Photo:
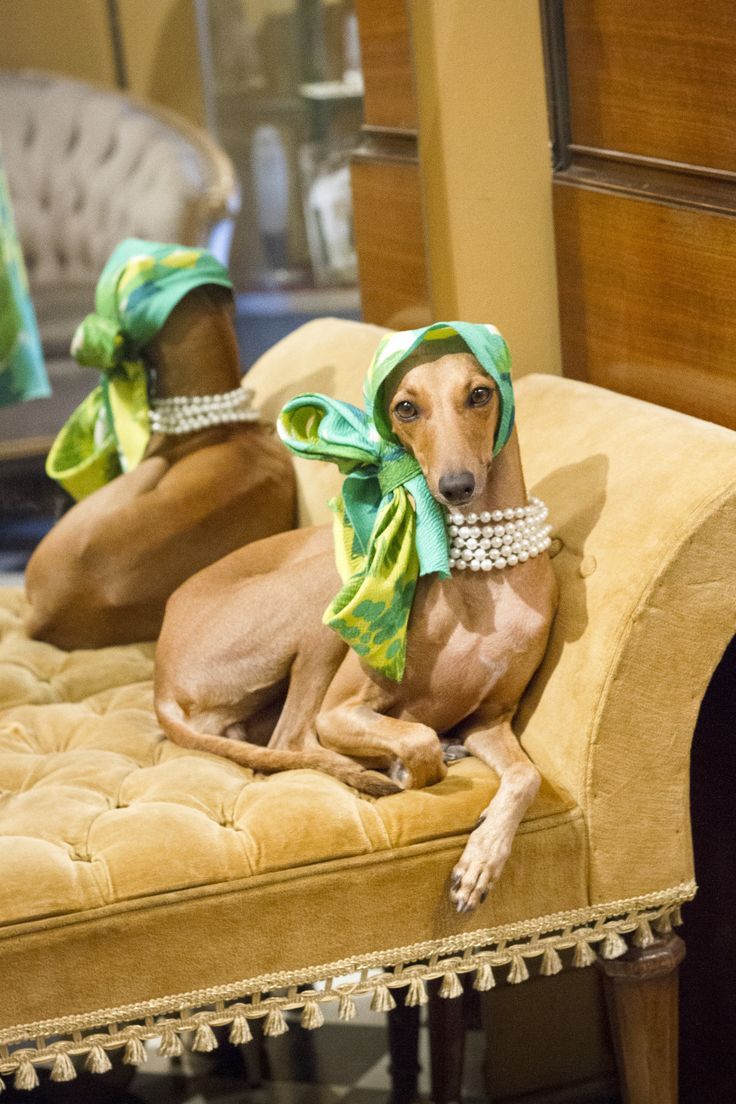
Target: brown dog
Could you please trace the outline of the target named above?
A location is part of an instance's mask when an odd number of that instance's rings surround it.
[[[261,772],[314,765],[371,794],[436,783],[446,772],[439,732],[464,746],[499,774],[500,788],[472,834],[454,874],[451,896],[460,911],[476,907],[504,866],[516,830],[539,786],[539,775],[514,736],[510,722],[522,694],[543,656],[557,600],[556,582],[546,553],[503,571],[454,573],[447,581],[431,575],[419,579],[409,626],[407,664],[404,680],[396,684],[365,665],[321,621],[321,613],[340,586],[328,529],[313,529],[280,535],[237,552],[191,579],[170,600],[157,650],[155,702],[166,735],[184,746],[214,751]],[[417,457],[434,498],[455,509],[460,505],[477,513],[527,503],[516,432],[494,460],[492,452],[499,402],[492,382],[468,352],[423,362],[420,357],[406,362],[389,398],[390,424],[403,445]],[[274,727],[273,712],[285,690],[287,701]],[[471,405],[468,396],[490,391],[481,405]],[[272,733],[268,747],[256,747]]]
[[[189,576],[245,544],[291,527],[295,522],[295,484],[290,456],[268,426],[256,422],[209,427],[178,436],[153,434],[142,462],[75,505],[54,527],[35,550],[26,572],[26,592],[30,606],[29,635],[67,649],[92,647],[156,639],[169,595]],[[188,292],[144,351],[151,389],[156,398],[223,393],[240,386],[239,357],[229,293],[212,284]]]

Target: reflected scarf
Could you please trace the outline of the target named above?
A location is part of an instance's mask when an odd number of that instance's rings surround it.
[[[441,322],[425,328],[387,335],[380,343],[367,374],[363,392],[368,413],[352,405],[317,394],[300,395],[285,405],[277,422],[280,437],[293,452],[306,458],[333,461],[345,476],[341,494],[331,505],[336,515],[335,536],[336,563],[344,585],[325,612],[323,622],[338,632],[366,663],[389,678],[400,682],[405,672],[407,628],[418,577],[435,571],[443,578],[450,577],[448,541],[443,509],[432,496],[417,460],[403,448],[392,432],[384,395],[386,382],[397,367],[422,345],[453,340],[458,348],[471,352],[497,386],[500,408],[494,446],[495,456],[509,440],[514,422],[514,402],[507,345],[495,327],[458,322]],[[438,357],[447,350],[438,345]]]
[[[75,410],[54,441],[45,465],[48,474],[79,500],[121,474],[133,469],[142,459],[150,437],[149,408],[145,367],[141,351],[165,323],[174,308],[188,292],[202,285],[214,284],[233,289],[226,269],[205,250],[128,238],[115,248],[102,272],[95,293],[95,312],[85,318],[74,335],[71,351],[81,365],[97,368],[101,373],[101,383]]]

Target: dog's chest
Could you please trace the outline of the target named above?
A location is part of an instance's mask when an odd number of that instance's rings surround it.
[[[547,623],[545,611],[526,599],[522,588],[513,587],[501,576],[489,585],[469,586],[437,581],[419,589],[409,628],[407,673],[401,687],[405,706],[438,730],[446,730],[459,722],[495,693],[502,692],[526,664],[524,659],[534,652]]]

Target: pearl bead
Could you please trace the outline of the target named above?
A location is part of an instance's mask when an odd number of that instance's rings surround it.
[[[452,523],[448,528],[448,532],[451,537],[457,536],[459,532],[458,526]]]
[[[488,572],[492,570],[493,566],[493,562],[488,559],[484,559],[481,564],[481,568],[484,572]]]
[[[486,551],[480,548],[476,548],[474,551],[474,560],[481,562],[486,557]]]
[[[505,527],[500,525],[495,526],[493,531],[495,536],[499,537],[503,537],[505,534]]]
[[[467,548],[475,550],[478,546],[478,541],[472,536],[467,539],[465,543]]]
[[[524,507],[519,507],[514,510],[514,514],[517,519],[520,519],[524,517],[526,512]]]
[[[527,561],[529,557],[529,552],[525,550],[521,550],[518,555],[518,560],[522,563]]]
[[[477,514],[473,513],[469,513],[466,519],[468,524],[472,526],[476,524],[478,518]]]
[[[494,535],[494,531],[492,527],[487,525],[483,526],[481,531],[484,538],[490,538]]]
[[[457,569],[462,571],[466,569],[467,568],[467,564],[462,559],[457,562]]]
[[[538,554],[538,550],[536,546],[531,546],[529,550],[529,556],[533,558],[535,558]]]
[[[455,560],[459,559],[461,554],[459,549],[456,547],[452,547],[449,552],[449,556],[451,560]]]
[[[502,537],[494,536],[491,540],[491,546],[494,548],[500,548],[503,543]]]
[[[512,508],[508,508],[503,511],[503,517],[508,520],[512,519],[514,516],[514,511]]]
[[[474,560],[468,565],[472,571],[476,571],[480,570],[480,561]]]
[[[494,510],[491,514],[491,519],[495,522],[500,522],[503,518],[503,512],[499,510]]]
[[[467,562],[473,559],[473,553],[470,549],[466,548],[461,552],[462,559]]]
[[[485,550],[488,550],[491,546],[491,541],[487,538],[484,537],[478,542],[480,547]]]
[[[507,564],[510,566],[515,566],[519,561],[517,555],[511,554],[507,559]]]
[[[511,547],[508,545],[502,545],[500,551],[502,557],[508,558],[511,554]]]
[[[464,516],[461,513],[457,512],[451,515],[451,520],[456,526],[460,526],[464,524],[465,520]]]
[[[498,569],[502,569],[502,568],[506,567],[506,560],[502,557],[498,557],[494,562],[494,567]]]
[[[491,520],[491,515],[489,512],[485,511],[478,516],[480,520],[483,525],[487,525]]]
[[[473,525],[470,530],[470,536],[476,539],[480,538],[482,534],[482,531],[480,527]]]
[[[471,536],[471,532],[470,527],[466,525],[462,525],[459,529],[458,535],[462,538],[466,539]]]

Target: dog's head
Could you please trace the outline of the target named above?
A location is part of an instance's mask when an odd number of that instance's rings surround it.
[[[494,453],[494,443],[500,412],[500,402],[496,384],[470,352],[453,352],[432,360],[430,354],[420,351],[405,359],[390,380],[385,393],[387,412],[393,432],[403,446],[413,454],[421,466],[431,493],[439,501],[451,507],[466,505],[484,492]]]

